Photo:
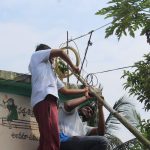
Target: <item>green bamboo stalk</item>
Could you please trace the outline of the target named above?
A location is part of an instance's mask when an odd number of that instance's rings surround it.
[[[150,141],[145,138],[136,128],[131,125],[125,117],[120,114],[115,110],[112,108],[111,107],[105,100],[102,101],[100,97],[101,95],[98,93],[96,91],[92,86],[87,85],[87,83],[83,77],[79,75],[75,74],[74,74],[77,78],[83,85],[88,86],[90,91],[97,99],[97,101],[98,99],[100,103],[101,102],[107,110],[111,113],[126,127],[140,142],[149,149],[150,149]]]

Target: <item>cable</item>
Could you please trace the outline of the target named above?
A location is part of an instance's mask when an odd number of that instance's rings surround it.
[[[88,84],[89,85],[95,87],[98,85],[98,79],[96,75],[94,74],[89,73],[88,75],[87,73],[87,77],[86,75],[85,80]],[[96,79],[96,83],[94,85],[94,77]]]
[[[91,30],[91,31],[87,33],[72,39],[68,40],[68,43],[70,42],[78,39],[86,36],[90,34],[91,34],[91,32],[94,32],[112,23],[113,22],[110,22],[106,24],[101,26],[100,27],[93,30]],[[63,44],[67,42],[67,41],[63,43]]]
[[[95,87],[98,85],[99,81],[98,82],[98,77],[95,75],[99,73],[104,73],[112,71],[114,71],[122,69],[132,67],[136,67],[134,66],[125,66],[127,67],[122,67],[109,70],[107,70],[99,72],[94,73],[90,73],[86,75],[85,80],[86,81],[88,85]],[[95,80],[95,84],[94,82]]]
[[[107,72],[114,71],[126,68],[136,67],[134,66],[125,66],[127,67],[123,67],[112,69],[99,72],[91,73],[92,74],[96,74],[103,73]]]

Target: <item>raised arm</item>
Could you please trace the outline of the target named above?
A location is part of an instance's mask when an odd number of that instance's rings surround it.
[[[85,89],[66,89],[65,93],[67,90],[67,95],[69,93],[70,94],[74,94],[85,93],[85,96],[84,96],[77,98],[69,100],[68,101],[64,103],[64,108],[65,106],[66,111],[69,111],[67,112],[71,111],[78,106],[90,98],[90,96],[88,94],[88,88],[83,88]]]
[[[105,133],[105,122],[103,110],[103,103],[102,105],[99,101],[98,104],[98,127],[93,128],[90,133],[90,135],[99,135],[103,136]],[[101,99],[104,100],[104,97],[102,96],[101,95]]]
[[[64,107],[66,111],[70,112],[71,111],[84,102],[88,99],[86,96],[81,96],[83,97],[73,99],[71,100],[66,101],[68,102],[64,102]]]
[[[87,88],[79,89],[69,89],[65,87],[64,87],[60,89],[59,88],[59,92],[63,94],[84,94],[88,89]]]
[[[59,49],[52,49],[50,55],[50,59],[49,57],[50,61],[52,58],[59,57],[63,59],[72,69],[74,72],[79,74],[79,68],[73,64],[69,57],[68,56],[63,50]]]
[[[98,102],[98,114],[99,112],[98,117],[98,127],[97,131],[98,135],[104,135],[105,133],[105,122],[103,110],[103,105],[102,104]]]

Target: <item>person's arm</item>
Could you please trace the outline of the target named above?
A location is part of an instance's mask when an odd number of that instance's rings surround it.
[[[99,101],[98,104],[98,127],[93,128],[90,133],[89,135],[99,135],[103,136],[105,133],[105,122],[103,110],[103,103],[102,105]],[[102,96],[100,97],[103,99],[104,99]]]
[[[80,72],[78,67],[74,65],[68,56],[63,50],[59,49],[52,49],[50,53],[50,55],[49,59],[51,60],[52,58],[59,57],[63,59],[72,69],[74,72],[79,74],[79,72]]]
[[[101,104],[97,104],[99,105],[98,108],[98,114],[99,112],[98,118],[99,116],[98,121],[99,119],[98,126],[98,130],[97,128],[98,135],[104,135],[105,133],[105,122],[103,110],[103,105]]]
[[[87,90],[88,92],[88,88],[78,89],[69,89],[65,87],[63,87],[59,89],[59,92],[63,94],[84,94]]]
[[[66,111],[70,112],[71,111],[84,102],[90,98],[91,98],[88,94],[88,88],[83,88],[85,89],[66,89],[67,91],[67,95],[69,93],[70,94],[74,94],[85,93],[85,96],[84,96],[70,100],[68,100],[68,101],[64,103],[64,107]]]
[[[85,96],[81,96],[83,97],[73,99],[71,100],[66,101],[68,102],[64,102],[64,107],[66,111],[70,112],[71,111],[84,102],[89,98]]]

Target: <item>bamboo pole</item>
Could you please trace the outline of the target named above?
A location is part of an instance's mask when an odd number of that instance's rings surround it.
[[[150,141],[146,139],[143,135],[141,135],[139,131],[129,123],[127,119],[120,114],[112,108],[111,107],[105,100],[102,101],[99,94],[96,91],[92,86],[87,85],[86,81],[85,80],[82,76],[75,74],[74,74],[77,78],[83,85],[88,86],[91,93],[102,103],[107,110],[111,113],[125,126],[138,140],[145,146],[149,149],[150,149]]]

